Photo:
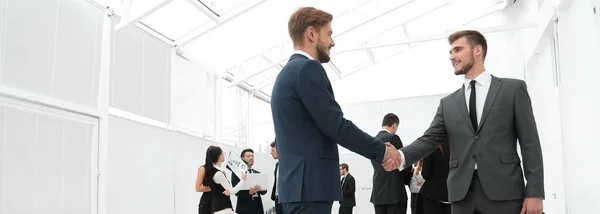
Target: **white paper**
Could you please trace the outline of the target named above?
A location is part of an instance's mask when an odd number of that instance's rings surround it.
[[[267,190],[268,182],[268,174],[258,173],[247,173],[247,177],[243,184],[241,188],[241,190],[248,190],[258,185],[261,187],[261,191]]]
[[[226,162],[232,172],[239,178],[243,177],[242,176],[242,172],[247,172],[248,170],[247,164],[237,155],[236,155],[231,152],[229,152]]]

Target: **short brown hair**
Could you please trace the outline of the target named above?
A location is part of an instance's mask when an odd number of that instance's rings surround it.
[[[344,163],[340,164],[340,166],[341,168],[347,170],[345,171],[349,171],[349,167],[348,164]]]
[[[385,126],[390,127],[394,124],[399,124],[399,120],[398,116],[393,113],[389,113],[385,115],[382,122],[382,126]]]
[[[270,144],[270,147],[273,147],[271,148],[276,147],[276,142],[274,141]]]
[[[487,53],[487,42],[485,38],[480,32],[473,30],[465,30],[461,31],[458,31],[452,34],[448,37],[448,42],[451,44],[455,42],[457,40],[461,38],[465,37],[467,41],[471,47],[471,49],[478,45],[482,45],[483,59],[485,60]]]
[[[289,20],[288,24],[288,28],[289,34],[295,46],[296,44],[302,44],[303,40],[303,35],[308,27],[311,26],[318,31],[324,26],[331,22],[333,18],[331,14],[315,8],[313,7],[302,7],[292,14]]]

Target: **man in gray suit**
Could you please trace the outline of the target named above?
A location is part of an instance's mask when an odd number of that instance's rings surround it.
[[[424,135],[408,146],[401,148],[401,167],[412,164],[433,152],[449,136],[450,153],[448,183],[448,192],[453,214],[475,213],[492,214],[541,214],[544,195],[543,160],[539,138],[529,96],[525,82],[521,80],[495,77],[486,71],[484,64],[487,48],[486,38],[477,31],[459,31],[449,36],[448,40],[451,45],[450,56],[456,75],[466,75],[463,87],[441,99],[436,115]],[[517,152],[517,139],[521,150],[523,166]],[[528,183],[524,184],[523,171]]]

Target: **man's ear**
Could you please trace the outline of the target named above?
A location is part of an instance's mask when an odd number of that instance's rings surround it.
[[[482,46],[481,45],[477,45],[473,50],[475,56],[479,56],[483,54]]]
[[[318,36],[318,32],[316,30],[313,26],[309,26],[306,31],[307,38],[312,42],[317,41]]]

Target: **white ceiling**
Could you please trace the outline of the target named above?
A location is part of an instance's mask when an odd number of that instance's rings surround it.
[[[334,14],[332,26],[336,45],[332,50],[332,61],[324,65],[334,85],[337,99],[347,102],[356,102],[367,97],[366,92],[372,100],[392,98],[387,95],[377,95],[378,91],[394,91],[396,97],[416,96],[445,93],[457,86],[461,80],[453,75],[447,53],[447,44],[443,37],[451,31],[481,19],[490,13],[490,8],[498,8],[499,0],[293,0],[95,0],[99,3],[116,8],[116,13],[122,17],[120,26],[130,23],[150,31],[168,43],[178,47],[206,67],[229,73],[234,79],[232,85],[243,83],[270,96],[274,78],[293,51],[287,31],[287,23],[290,15],[300,6],[313,6]],[[422,79],[441,87],[420,87],[413,82]],[[442,35],[437,37],[426,38],[433,35]],[[369,48],[377,45],[382,46],[378,48]]]

